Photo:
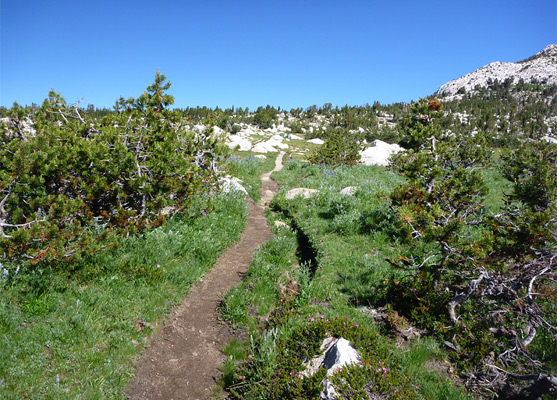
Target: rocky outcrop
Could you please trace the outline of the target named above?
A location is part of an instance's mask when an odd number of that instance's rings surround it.
[[[484,87],[488,86],[489,80],[502,82],[511,78],[513,85],[522,80],[526,83],[535,82],[550,84],[557,84],[557,45],[551,44],[534,56],[526,60],[515,63],[511,62],[493,62],[479,69],[460,78],[450,81],[439,88],[436,94],[440,96],[455,95],[459,90],[463,89],[467,91],[473,90],[477,86]]]
[[[254,147],[250,150],[256,153],[261,153],[278,152],[278,149],[276,148],[271,144],[267,142],[262,142],[252,146]]]
[[[252,149],[252,145],[250,141],[249,140],[244,138],[237,135],[231,135],[228,137],[228,141],[226,144],[229,148],[233,150],[237,148],[241,151],[249,151]]]
[[[4,124],[7,129],[7,133],[9,137],[14,136],[20,136],[23,140],[27,137],[32,137],[36,136],[36,132],[33,121],[27,116],[22,119],[16,119],[8,117],[0,118],[0,124]]]
[[[389,144],[380,140],[376,140],[372,142],[370,147],[360,152],[361,162],[365,165],[379,165],[384,166],[388,165],[390,156],[403,150],[403,148],[397,144]]]

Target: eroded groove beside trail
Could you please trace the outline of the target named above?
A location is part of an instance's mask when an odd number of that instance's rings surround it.
[[[272,237],[265,214],[264,208],[278,189],[276,182],[270,178],[271,173],[282,169],[282,151],[277,158],[274,170],[262,175],[261,199],[257,205],[249,199],[249,214],[245,229],[239,242],[228,249],[219,257],[215,266],[190,292],[181,305],[172,310],[165,323],[152,337],[150,345],[144,351],[136,366],[136,373],[129,383],[126,393],[130,400],[155,399],[173,400],[210,399],[216,381],[221,374],[218,368],[225,362],[225,357],[219,350],[233,338],[228,325],[219,321],[218,306],[227,291],[239,282],[251,263],[254,250]]]
[[[300,265],[304,264],[308,265],[311,279],[312,279],[318,267],[317,256],[318,252],[313,246],[307,234],[298,226],[294,220],[292,220],[292,229],[296,232],[297,242],[297,250],[296,254],[298,261]]]

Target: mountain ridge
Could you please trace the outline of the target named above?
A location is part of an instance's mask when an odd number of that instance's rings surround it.
[[[522,81],[526,83],[541,83],[553,85],[557,84],[557,44],[550,44],[541,51],[526,59],[516,62],[507,62],[495,61],[459,78],[450,81],[441,86],[435,94],[438,96],[453,96],[464,91],[469,91],[474,90],[476,86],[483,87],[487,86],[493,81],[497,80],[501,82],[511,79],[512,84],[516,84]]]

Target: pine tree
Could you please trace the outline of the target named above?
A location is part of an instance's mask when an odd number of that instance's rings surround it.
[[[150,108],[154,109],[155,113],[159,113],[169,105],[174,104],[174,97],[164,93],[171,87],[171,82],[169,81],[165,83],[166,78],[165,74],[161,74],[157,68],[157,71],[154,83],[148,86],[146,92],[140,97],[140,101],[147,105]]]

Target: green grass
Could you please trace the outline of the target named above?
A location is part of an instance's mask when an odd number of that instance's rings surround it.
[[[345,317],[358,328],[354,331],[357,338],[359,330],[378,333],[378,328],[372,318],[364,312],[385,302],[384,280],[392,277],[392,269],[385,259],[397,257],[403,249],[393,231],[393,216],[382,197],[404,180],[382,167],[342,167],[334,169],[306,164],[293,160],[286,163],[284,170],[272,175],[283,187],[272,203],[277,213],[269,215],[270,223],[277,217],[295,227],[307,237],[317,260],[317,268],[313,272],[306,268],[293,268],[297,233],[283,228],[278,233],[278,237],[265,244],[255,257],[245,281],[228,293],[223,306],[223,314],[235,327],[247,329],[249,338],[245,345],[249,350],[249,357],[232,361],[227,366],[227,377],[224,383],[235,398],[262,399],[286,393],[297,398],[306,398],[315,388],[313,380],[289,379],[288,368],[298,371],[301,366],[294,360],[296,344],[301,340],[312,346],[312,324],[319,316],[332,320],[336,317]],[[387,347],[369,347],[363,341],[361,350],[375,363],[387,363],[392,371],[390,383],[407,388],[406,377],[410,377],[412,384],[406,398],[449,399],[470,398],[452,378],[435,367],[448,357],[433,339],[428,338],[414,342],[411,347],[397,349],[389,337],[382,336],[380,340]],[[310,199],[285,200],[284,193],[292,187],[307,187],[321,190]],[[373,368],[344,377],[348,383],[346,390],[361,390],[362,376],[375,380]],[[297,283],[298,290],[294,298],[285,297],[286,275]],[[347,186],[358,186],[358,190],[353,197],[343,197],[338,191]]]
[[[504,206],[505,194],[512,194],[512,183],[503,176],[500,170],[496,167],[490,167],[483,171],[485,182],[489,190],[484,201],[486,208],[494,213],[500,212]]]
[[[288,276],[295,277],[297,273],[293,267],[296,263],[295,251],[296,247],[296,240],[294,232],[284,229],[280,229],[278,236],[266,242],[256,253],[244,280],[228,292],[221,307],[221,312],[225,319],[231,323],[234,328],[248,329],[252,331],[256,330],[261,322],[269,318],[271,312],[282,297],[278,285],[285,284]]]
[[[150,333],[172,306],[178,304],[189,289],[214,263],[217,257],[229,244],[237,239],[245,224],[245,204],[241,197],[234,196],[216,196],[215,210],[202,219],[174,218],[164,226],[140,236],[127,239],[120,250],[98,254],[86,260],[72,272],[50,270],[34,273],[30,267],[22,267],[18,274],[0,281],[0,348],[0,399],[67,399],[71,398],[94,399],[122,398],[125,385],[133,373],[133,361]]]
[[[118,250],[101,252],[63,270],[47,266],[35,272],[31,266],[22,264],[16,275],[16,265],[3,265],[9,272],[8,277],[0,281],[0,399],[122,399],[126,383],[133,374],[133,363],[149,336],[169,310],[181,301],[193,283],[199,280],[214,263],[221,252],[238,238],[245,225],[246,205],[241,196],[215,195],[213,205],[214,209],[202,218],[200,210],[206,207],[206,199],[199,202],[199,210],[193,208],[187,216],[175,216],[163,226],[136,237],[126,238]],[[260,174],[273,168],[276,154],[261,160],[244,154],[230,159],[227,164],[228,173],[242,179],[251,197],[257,200],[259,196]],[[233,353],[233,357],[240,357],[240,353]]]
[[[242,184],[246,189],[249,195],[254,201],[258,201],[260,198],[259,188],[261,187],[261,181],[258,177],[262,174],[273,169],[275,164],[277,153],[269,153],[263,161],[263,159],[255,158],[251,152],[237,152],[232,156],[228,158],[225,168],[230,175],[242,179],[243,183]]]

